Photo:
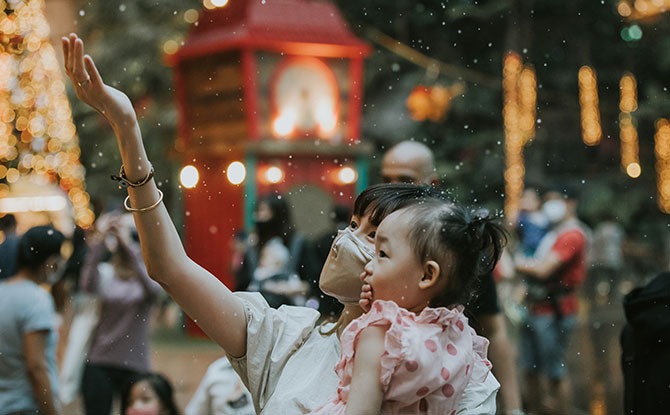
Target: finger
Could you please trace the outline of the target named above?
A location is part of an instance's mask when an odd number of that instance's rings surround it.
[[[102,79],[93,60],[89,54],[85,55],[83,60],[86,71],[91,80],[92,85],[99,85],[103,83]]]
[[[72,33],[69,35],[68,42],[68,62],[69,74],[72,78],[74,67],[75,56],[74,51],[74,45],[75,41],[77,38],[76,34]]]
[[[83,55],[84,45],[82,40],[78,38],[75,38],[74,45],[74,54],[73,71],[74,79],[79,82],[88,78],[88,75],[84,67],[83,59]]]
[[[62,37],[61,40],[63,55],[63,60],[66,72],[69,75],[70,70],[69,65],[69,39],[66,37]]]

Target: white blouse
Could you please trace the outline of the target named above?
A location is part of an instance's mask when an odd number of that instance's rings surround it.
[[[230,358],[231,363],[251,393],[257,413],[269,415],[289,415],[306,414],[320,406],[334,395],[339,380],[334,369],[340,357],[340,343],[337,335],[321,335],[332,327],[333,322],[322,326],[316,325],[320,315],[317,311],[306,307],[282,306],[278,309],[272,309],[258,292],[239,292],[235,294],[244,301],[247,321],[247,354],[240,358]],[[483,382],[471,382],[467,387],[459,406],[458,414],[477,415],[496,414],[496,395],[500,385],[492,374],[488,374]],[[475,371],[489,371],[486,367],[475,367]]]

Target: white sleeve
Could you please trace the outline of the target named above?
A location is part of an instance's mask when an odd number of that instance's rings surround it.
[[[287,306],[282,306],[278,309],[271,308],[260,294],[255,292],[237,292],[236,295],[243,300],[247,322],[247,354],[240,358],[229,357],[232,366],[239,375],[251,394],[257,411],[264,407],[266,402],[275,390],[278,380],[282,373],[288,360],[310,335],[320,315],[316,310],[305,307]]]
[[[457,414],[460,415],[491,415],[496,413],[496,396],[499,389],[500,385],[496,378],[482,362],[475,363],[472,379],[481,378],[476,374],[481,373],[485,370],[490,372],[485,377],[483,381],[472,381],[467,386],[464,392],[461,400],[459,404]]]

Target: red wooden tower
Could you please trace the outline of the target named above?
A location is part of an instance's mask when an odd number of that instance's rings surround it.
[[[356,194],[367,185],[367,156],[370,147],[360,138],[363,60],[370,52],[370,47],[350,32],[336,7],[330,2],[302,0],[230,0],[225,6],[203,11],[180,50],[167,58],[173,68],[179,120],[177,147],[184,165],[185,245],[190,256],[231,286],[231,241],[236,231],[250,228],[252,211],[258,196],[273,190],[281,191],[291,202],[296,228],[306,236],[316,236],[329,226],[328,212],[334,203],[351,205]]]

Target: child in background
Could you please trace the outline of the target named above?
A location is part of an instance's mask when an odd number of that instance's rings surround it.
[[[492,368],[486,357],[488,340],[476,334],[463,314],[463,304],[471,297],[478,276],[494,267],[506,240],[505,231],[488,217],[474,217],[464,208],[438,201],[431,201],[401,209],[387,216],[378,227],[375,237],[375,258],[367,264],[361,278],[364,284],[359,305],[369,312],[350,323],[341,334],[342,356],[335,369],[340,379],[336,396],[313,414],[348,414],[413,413],[454,414],[466,385],[484,381]],[[479,371],[472,370],[477,359],[484,362]]]
[[[516,225],[516,229],[519,239],[520,254],[529,257],[533,256],[540,242],[548,231],[549,226],[549,222],[546,216],[541,209],[542,201],[538,189],[530,187],[527,187],[523,192],[520,201],[519,209],[520,209]]]
[[[153,373],[146,373],[135,376],[128,381],[122,390],[121,395],[121,413],[124,415],[180,415],[174,400],[173,388],[169,380],[161,374]]]

